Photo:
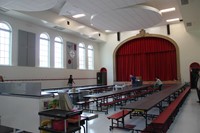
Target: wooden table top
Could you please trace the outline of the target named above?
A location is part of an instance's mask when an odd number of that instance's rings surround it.
[[[113,87],[115,85],[98,85],[94,86],[89,86],[79,87],[75,88],[78,90],[91,90],[95,89],[106,88]]]
[[[133,102],[121,107],[121,109],[131,109],[142,110],[147,111],[151,109],[153,107],[157,105],[157,104],[165,99],[176,92],[177,91],[183,87],[184,87],[184,84],[176,84],[178,85],[174,85],[168,88],[164,89],[163,90],[146,97],[138,101]]]
[[[135,91],[140,89],[144,89],[149,87],[153,85],[143,85],[141,86],[140,86],[132,88],[132,86],[130,86],[124,89],[120,90],[111,91],[103,93],[96,94],[86,95],[85,94],[84,98],[97,98],[106,97],[114,95],[126,93]]]

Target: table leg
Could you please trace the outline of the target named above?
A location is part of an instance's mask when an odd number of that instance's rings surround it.
[[[86,120],[86,133],[88,133],[88,120]]]
[[[145,111],[144,113],[146,121],[145,123],[145,127],[147,127],[148,123],[147,112]]]
[[[122,117],[122,127],[124,128],[125,127],[124,118],[124,117]],[[123,111],[123,116],[124,116],[124,109]]]
[[[65,133],[67,133],[67,127],[66,126],[67,120],[65,118],[64,123],[64,129]]]
[[[97,111],[99,111],[99,108],[98,105],[99,107],[98,103],[99,99],[97,97],[96,104]]]

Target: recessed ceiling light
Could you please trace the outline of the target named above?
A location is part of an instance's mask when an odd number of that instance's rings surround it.
[[[111,32],[111,30],[105,30],[105,32]]]
[[[175,19],[170,19],[166,20],[166,22],[170,22],[179,21],[181,20],[178,18],[173,18]]]
[[[94,32],[91,34],[98,34],[100,32]]]
[[[90,19],[92,20],[93,19],[95,15],[92,15]]]
[[[80,18],[85,16],[85,14],[77,14],[72,16],[74,18]]]
[[[100,32],[94,32],[90,33],[90,35],[100,34],[98,33]]]
[[[161,10],[160,9],[160,13],[164,13],[168,12],[175,11],[175,10],[174,6],[173,8],[169,8]]]
[[[78,29],[81,29],[86,27],[82,25],[83,26],[78,26]]]

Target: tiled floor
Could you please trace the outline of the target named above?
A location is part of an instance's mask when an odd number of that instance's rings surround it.
[[[175,120],[170,127],[167,133],[200,133],[200,104],[195,101],[197,101],[197,97],[196,90],[192,90],[182,107],[181,107],[179,112],[175,119]],[[88,125],[89,129],[88,133],[129,133],[132,131],[128,131],[120,129],[113,129],[111,132],[109,129],[110,124],[111,126],[111,121],[107,119],[107,116],[119,111],[120,110],[118,107],[117,111],[115,111],[111,108],[108,115],[105,115],[105,113],[101,112],[95,112],[93,113],[98,113],[99,117],[95,119],[88,122],[89,123]],[[125,121],[126,122],[124,123],[138,125],[134,128],[139,129],[143,129],[144,127],[144,118],[140,117],[134,117],[133,119],[129,119],[129,116],[127,116]],[[157,111],[157,109],[150,110],[156,113]]]

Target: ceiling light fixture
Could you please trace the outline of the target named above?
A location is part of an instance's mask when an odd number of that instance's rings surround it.
[[[93,15],[89,18],[92,20],[93,19],[95,15]]]
[[[82,25],[83,26],[78,26],[78,29],[81,29],[86,27]]]
[[[80,18],[85,16],[85,14],[77,14],[72,16],[74,18]]]
[[[178,18],[173,18],[175,19],[170,19],[166,20],[166,22],[170,22],[179,21],[181,20]]]
[[[173,8],[169,8],[161,10],[160,9],[160,13],[164,13],[174,11],[176,10],[174,6]]]
[[[91,35],[94,35],[100,33],[98,32],[92,32]]]
[[[105,30],[106,33],[107,31],[107,33],[112,31],[110,30]]]

